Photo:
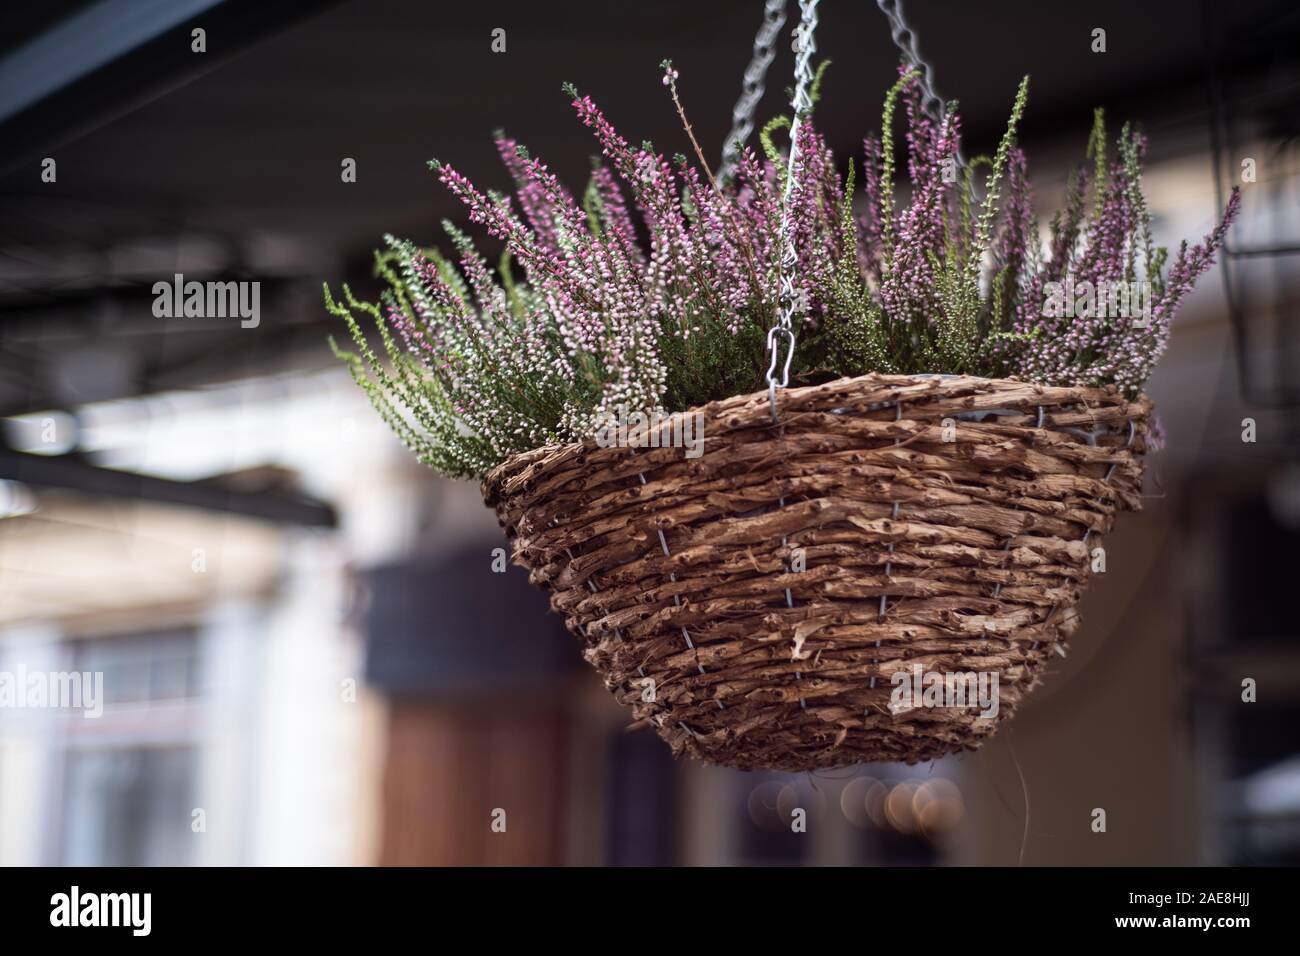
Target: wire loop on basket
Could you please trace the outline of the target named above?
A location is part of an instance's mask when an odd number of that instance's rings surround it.
[[[883,622],[888,608],[888,596],[887,592],[882,591],[879,604],[878,619]],[[895,499],[891,504],[891,521],[897,521],[900,511],[900,503]],[[894,401],[895,421],[901,421],[902,413],[902,402]],[[892,561],[886,560],[884,576],[887,583],[892,573]],[[895,548],[894,542],[890,541],[888,545],[888,553],[892,558]],[[877,677],[873,674],[870,679],[870,687],[874,689]],[[893,444],[896,448],[900,443],[901,439],[896,439]],[[875,642],[878,650],[881,643],[879,639]],[[873,664],[878,662],[873,657]]]
[[[790,370],[793,358],[796,339],[793,329],[783,325],[777,325],[769,329],[767,336],[767,349],[770,355],[770,360],[766,380],[770,386],[783,388],[788,386]],[[784,354],[784,361],[781,365],[781,374],[778,380],[776,376],[776,372],[780,359],[781,350],[776,340],[779,335],[785,341]]]

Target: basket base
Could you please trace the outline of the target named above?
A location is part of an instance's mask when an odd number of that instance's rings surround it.
[[[1108,390],[1044,387],[1010,380],[872,375],[779,392],[777,424],[764,391],[692,410],[704,423],[705,453],[690,460],[677,448],[554,446],[515,456],[486,476],[483,495],[514,542],[514,558],[545,589],[613,693],[680,754],[741,769],[804,770],[870,761],[919,762],[981,745],[1038,682],[1049,657],[1077,627],[1076,605],[1090,573],[1089,555],[1121,510],[1138,508],[1149,403]],[[997,708],[944,691],[968,676],[997,679]]]

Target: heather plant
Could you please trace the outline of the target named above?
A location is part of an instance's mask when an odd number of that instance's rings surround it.
[[[515,453],[546,444],[590,438],[600,423],[628,408],[672,412],[765,387],[765,334],[777,318],[784,162],[776,137],[792,123],[779,116],[762,130],[760,151],[742,150],[732,180],[719,183],[705,161],[678,98],[676,70],[666,61],[664,78],[696,156],[696,163],[626,142],[589,97],[565,87],[580,121],[594,132],[601,154],[579,199],[520,144],[500,133],[495,140],[516,196],[479,189],[449,164],[430,161],[438,180],[466,205],[469,221],[502,243],[505,251],[493,269],[462,230],[444,222],[454,257],[388,236],[375,268],[385,287],[377,305],[325,290],[327,308],[347,321],[356,352],[335,348],[385,419],[420,459],[446,475],[474,478]],[[865,138],[861,162],[839,167],[810,116],[798,125],[799,153],[789,217],[796,247],[799,313],[792,385],[867,373],[959,373],[1069,385],[1112,385],[1136,394],[1167,344],[1171,320],[1196,279],[1208,269],[1240,202],[1235,191],[1219,225],[1197,246],[1182,245],[1166,273],[1167,252],[1154,246],[1140,181],[1145,139],[1125,125],[1110,155],[1101,111],[1096,115],[1085,164],[1070,179],[1066,207],[1053,217],[1046,242],[1040,242],[1026,165],[1015,136],[1028,96],[1028,77],[1017,90],[1007,128],[994,153],[959,167],[960,121],[954,105],[937,119],[923,111],[918,75],[904,69],[885,99],[880,133]],[[1117,282],[1146,282],[1151,312],[1140,322],[1106,309],[1048,309],[1049,291],[1067,279],[1076,289]],[[904,155],[910,184],[905,205],[896,198],[896,152]],[[371,345],[361,321],[376,325],[385,361]],[[893,136],[900,104],[907,129],[899,151]]]

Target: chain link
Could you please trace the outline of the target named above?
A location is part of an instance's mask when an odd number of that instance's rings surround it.
[[[765,91],[765,76],[775,56],[775,43],[786,20],[786,0],[766,0],[763,20],[754,41],[752,58],[743,75],[742,92],[732,111],[733,125],[725,140],[717,181],[722,184],[733,177],[742,147],[753,131],[755,110]]]
[[[794,275],[798,260],[791,221],[791,208],[801,169],[801,159],[798,146],[800,129],[812,107],[809,87],[813,79],[811,59],[815,49],[815,31],[817,24],[817,0],[799,0],[801,21],[795,32],[794,48],[796,53],[794,93],[791,104],[793,115],[790,131],[790,146],[783,195],[778,239],[782,250],[780,265],[779,322],[768,331],[767,345],[770,358],[767,379],[774,420],[776,416],[775,389],[787,387],[796,339],[794,328],[794,314],[799,303],[795,292]],[[785,346],[784,363],[781,362],[781,344]],[[777,376],[778,364],[782,366],[779,380]]]
[[[946,103],[935,91],[933,83],[933,68],[920,54],[917,35],[903,18],[902,0],[877,0],[877,6],[889,21],[892,40],[910,66],[920,71],[919,84],[922,96],[922,107],[938,127],[942,125],[946,110]],[[956,157],[958,167],[964,169],[967,161],[959,148]]]
[[[813,78],[810,60],[815,50],[818,0],[798,0],[802,19],[795,31],[795,86],[792,104],[794,115],[790,130],[790,145],[778,238],[781,250],[778,322],[767,333],[768,370],[767,377],[773,420],[777,420],[776,389],[787,387],[796,341],[794,316],[799,304],[793,279],[798,262],[790,218],[792,202],[801,167],[798,145],[799,128],[812,107],[809,90]],[[726,143],[721,177],[730,177],[742,143],[753,130],[753,111],[762,93],[762,80],[773,57],[772,43],[785,18],[783,1],[767,0],[764,23],[755,42],[754,57],[745,73],[744,91],[733,112],[734,127]],[[918,70],[923,109],[938,126],[944,122],[947,106],[934,90],[932,66],[920,55],[916,33],[909,27],[903,16],[901,0],[877,0],[877,5],[889,21],[892,40],[908,64]],[[959,149],[955,157],[959,168],[966,168],[966,159]]]

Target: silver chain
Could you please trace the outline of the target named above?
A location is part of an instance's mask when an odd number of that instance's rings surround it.
[[[794,283],[797,255],[791,222],[791,206],[801,169],[798,141],[801,126],[812,107],[809,88],[813,78],[811,59],[815,49],[816,9],[818,0],[799,0],[801,21],[795,32],[795,87],[791,104],[793,115],[790,130],[790,146],[782,202],[782,207],[778,238],[782,252],[780,267],[779,320],[767,333],[767,347],[770,357],[767,379],[774,421],[776,417],[775,390],[787,387],[796,339],[793,318],[798,304]],[[784,340],[786,351],[779,379],[777,373],[781,352],[777,338]]]
[[[773,420],[777,420],[776,389],[787,387],[796,341],[793,318],[798,305],[794,283],[797,255],[789,217],[800,166],[798,132],[812,105],[808,89],[812,81],[811,57],[815,50],[816,7],[819,0],[798,0],[802,19],[795,32],[795,88],[791,106],[794,114],[790,129],[790,145],[778,238],[782,252],[780,263],[779,319],[767,334],[767,351],[770,357],[767,378]],[[764,22],[755,41],[754,56],[745,74],[744,91],[733,112],[733,129],[726,143],[720,181],[730,176],[741,146],[753,129],[753,111],[763,92],[762,80],[773,57],[772,43],[785,18],[783,1],[767,0]],[[903,17],[901,0],[877,0],[877,5],[889,21],[892,40],[910,66],[918,70],[922,108],[937,126],[945,121],[947,106],[934,90],[932,66],[920,55],[917,37]],[[966,160],[959,148],[955,157],[959,168],[965,168]],[[785,346],[784,362],[781,358],[781,343]]]
[[[763,21],[754,40],[752,58],[743,75],[742,92],[732,111],[733,125],[725,140],[717,181],[722,184],[733,177],[742,147],[753,131],[755,110],[765,91],[765,76],[775,56],[775,42],[786,21],[786,0],[766,0]]]
[[[942,125],[946,111],[946,103],[936,92],[933,85],[934,72],[930,64],[920,54],[917,35],[903,18],[902,0],[877,0],[877,5],[890,23],[891,38],[909,65],[920,72],[919,81],[922,97],[922,107],[938,127]],[[966,168],[966,159],[959,148],[956,157],[958,168]]]

